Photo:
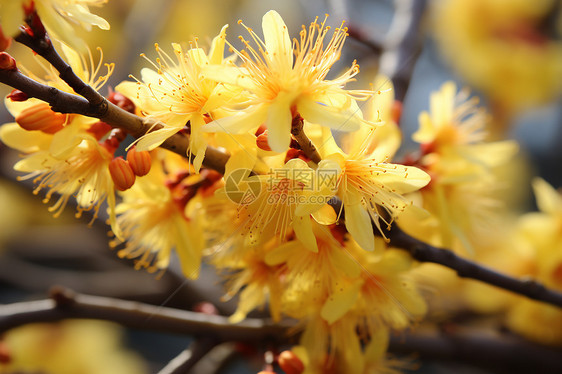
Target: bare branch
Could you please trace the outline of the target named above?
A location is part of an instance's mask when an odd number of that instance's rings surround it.
[[[457,255],[450,250],[438,248],[430,245],[407,234],[394,224],[388,234],[391,246],[406,250],[417,260],[423,262],[430,262],[440,264],[456,271],[459,277],[474,279],[530,298],[557,306],[562,308],[562,293],[546,288],[543,284],[531,279],[520,280],[493,270]]]
[[[321,157],[316,148],[312,142],[307,136],[303,130],[304,122],[303,118],[298,114],[295,118],[293,118],[291,130],[292,135],[293,135],[301,148],[308,158],[317,164],[321,161]]]
[[[287,341],[287,330],[294,324],[288,322],[276,324],[268,319],[247,319],[237,324],[231,324],[226,317],[193,312],[111,298],[79,294],[65,288],[55,287],[51,292],[51,299],[16,303],[8,305],[4,305],[0,311],[0,332],[33,322],[52,322],[72,318],[105,320],[119,323],[124,326],[170,333],[197,335],[202,335],[213,337],[218,341],[230,341],[253,342],[266,340],[277,341]]]

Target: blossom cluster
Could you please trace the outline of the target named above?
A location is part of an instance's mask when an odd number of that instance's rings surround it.
[[[360,72],[356,62],[331,79],[329,73],[340,57],[348,32],[343,23],[332,31],[325,19],[305,25],[294,40],[279,13],[270,10],[263,16],[263,38],[240,21],[249,36],[240,38],[244,48],[238,50],[228,39],[225,25],[206,51],[196,40],[187,44],[173,43],[168,51],[156,43],[156,59],[143,56],[149,64],[134,81],[121,82],[106,100],[154,125],[149,132],[132,142],[126,133],[95,118],[55,112],[46,104],[15,90],[6,99],[6,106],[16,121],[0,127],[0,140],[23,155],[14,168],[36,184],[35,194],[46,189],[45,201],[56,195],[58,199],[49,209],[58,215],[74,200],[79,215],[89,211],[95,220],[104,204],[114,236],[110,243],[120,257],[134,259],[136,268],[162,273],[177,254],[184,276],[193,280],[198,277],[202,260],[211,264],[225,277],[226,299],[239,296],[232,323],[240,322],[252,311],[266,306],[275,322],[287,317],[299,320],[300,342],[294,349],[293,373],[356,373],[393,372],[401,366],[385,356],[391,332],[403,330],[422,320],[427,311],[426,300],[419,290],[421,266],[387,239],[393,225],[422,240],[472,257],[479,252],[481,238],[497,227],[501,204],[498,169],[508,163],[518,150],[514,141],[488,141],[486,127],[488,116],[467,91],[448,81],[430,97],[430,111],[420,113],[418,130],[411,136],[420,149],[398,158],[402,137],[391,81],[383,76],[373,77],[370,90],[353,90],[345,88]],[[38,14],[52,37],[60,37],[65,57],[80,78],[98,91],[110,76],[114,65],[107,65],[107,74],[97,78],[102,66],[82,57],[78,42],[66,28],[68,16],[87,26],[110,27],[103,19],[88,12],[88,7],[102,1],[14,1],[19,13]],[[560,217],[560,198],[538,181],[542,212]],[[74,91],[52,70],[44,80],[27,72],[33,79],[73,95]],[[173,154],[159,146],[180,136],[189,140],[185,155]],[[208,163],[210,148],[229,155],[223,170],[213,170]],[[5,31],[14,32],[8,22],[9,6],[2,2],[0,18]],[[540,273],[559,278],[561,260],[556,267]],[[520,311],[509,318],[514,322],[531,312]]]

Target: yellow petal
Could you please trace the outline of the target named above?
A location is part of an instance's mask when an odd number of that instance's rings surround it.
[[[0,127],[0,140],[9,147],[25,153],[30,153],[48,149],[52,139],[52,135],[44,133],[40,131],[28,131],[23,129],[16,123],[7,123]]]
[[[180,131],[180,128],[176,127],[169,127],[167,126],[162,128],[155,131],[149,133],[141,137],[137,143],[137,151],[149,151],[154,149],[161,145],[165,141],[170,137]]]
[[[354,131],[358,130],[364,121],[359,114],[353,111],[339,110],[315,101],[311,98],[305,95],[300,97],[297,103],[297,109],[304,119],[312,123],[326,126],[339,131]]]
[[[362,248],[368,251],[374,251],[375,247],[375,242],[371,219],[368,213],[360,203],[350,204],[346,204],[344,199],[345,219],[345,223],[348,231]]]
[[[219,34],[212,41],[210,50],[209,55],[209,62],[212,64],[221,64],[223,60],[225,43],[226,41],[226,30],[228,27],[228,25],[224,25],[221,30]]]
[[[234,134],[242,134],[256,129],[265,122],[268,114],[266,105],[257,105],[259,106],[248,108],[245,112],[240,112],[234,115],[217,119],[203,126],[203,132],[224,132]]]
[[[275,10],[271,10],[263,16],[262,23],[262,27],[264,35],[264,39],[269,58],[274,62],[276,68],[291,70],[293,61],[293,53],[291,40],[289,36],[288,30],[281,16]]]
[[[312,227],[311,220],[309,216],[295,216],[293,223],[293,229],[297,238],[304,244],[304,247],[313,252],[316,253],[318,252],[318,248],[316,238],[313,232]]]
[[[337,289],[328,299],[324,304],[321,310],[321,317],[331,325],[332,324],[341,318],[352,308],[359,296],[359,289],[361,285],[361,282],[355,282],[354,284],[347,287]]]
[[[553,214],[561,211],[562,206],[562,199],[559,193],[547,182],[541,178],[535,178],[532,182],[532,184],[536,199],[539,210],[543,212]]]
[[[268,144],[273,151],[281,153],[287,150],[290,144],[291,136],[291,127],[292,121],[291,104],[294,99],[294,95],[289,95],[281,93],[271,102],[268,108],[268,112],[266,124],[268,131]]]

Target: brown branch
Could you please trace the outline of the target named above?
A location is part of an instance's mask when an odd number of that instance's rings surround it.
[[[438,248],[430,245],[407,234],[394,224],[388,233],[391,246],[406,250],[417,260],[421,262],[430,262],[442,265],[456,271],[459,277],[474,279],[530,298],[557,306],[562,308],[562,293],[547,288],[542,284],[537,281],[529,279],[521,280],[498,272],[457,255],[450,250]]]
[[[85,98],[94,106],[101,105],[104,100],[103,96],[90,86],[79,78],[74,72],[70,65],[63,60],[54,47],[51,41],[46,35],[42,38],[37,38],[30,35],[25,31],[21,31],[19,35],[15,37],[15,40],[28,47],[36,53],[46,59],[59,73],[60,78],[68,84],[76,93]]]
[[[99,104],[94,104],[79,96],[61,91],[53,87],[47,86],[33,80],[16,70],[6,70],[0,69],[0,82],[26,93],[29,97],[33,97],[49,103],[54,111],[62,113],[73,113],[96,118],[112,126],[124,129],[134,137],[138,138],[161,127],[154,119],[139,117],[122,109],[103,98]],[[207,147],[203,166],[223,173],[229,155],[213,147]],[[189,146],[189,138],[183,134],[175,134],[163,143],[162,147],[186,157]]]
[[[0,333],[28,323],[39,322],[51,322],[71,318],[80,318],[112,321],[128,327],[164,332],[204,336],[214,343],[233,341],[256,343],[267,341],[279,344],[284,344],[297,335],[290,336],[289,332],[294,328],[294,323],[273,324],[267,319],[247,319],[235,325],[229,323],[226,317],[193,312],[104,297],[77,294],[67,289],[56,288],[51,293],[52,299],[16,303],[3,306],[0,310]],[[462,361],[470,364],[483,363],[490,367],[507,368],[512,371],[526,372],[557,373],[562,371],[559,350],[534,344],[511,336],[499,335],[492,336],[488,333],[480,332],[462,333],[449,329],[441,333],[416,332],[402,334],[391,339],[389,352],[405,354],[418,353],[423,357]],[[210,342],[194,350],[191,357],[200,356],[197,360],[188,358],[186,354],[180,355],[174,366],[166,366],[170,369],[189,367],[208,353]],[[179,373],[182,371],[165,371],[165,373]]]
[[[287,341],[287,331],[293,325],[289,322],[276,324],[267,319],[247,319],[237,324],[231,324],[226,317],[193,312],[105,297],[85,295],[76,293],[70,290],[55,286],[51,292],[51,299],[16,303],[3,306],[0,310],[0,332],[33,322],[52,322],[71,318],[104,320],[116,322],[128,327],[180,334],[199,335],[212,337],[219,342],[224,341],[256,342],[265,340],[278,341]]]
[[[316,148],[310,139],[308,138],[303,129],[304,125],[304,120],[300,115],[296,115],[293,119],[291,128],[291,132],[295,139],[298,143],[302,150],[308,158],[317,164],[321,161],[321,157]]]
[[[409,333],[390,337],[389,352],[404,354],[416,353],[423,359],[434,359],[453,362],[460,362],[488,369],[497,370],[503,373],[562,373],[562,350],[532,343],[510,335],[491,334],[487,331],[478,331],[472,330],[465,332],[446,331],[446,333],[424,332]]]

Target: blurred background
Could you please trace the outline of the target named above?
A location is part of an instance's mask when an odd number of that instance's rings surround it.
[[[414,147],[409,135],[418,127],[417,114],[429,108],[429,94],[448,80],[456,81],[459,87],[468,86],[491,114],[492,137],[518,140],[521,147],[516,178],[510,179],[509,195],[521,211],[534,208],[529,182],[531,175],[540,175],[556,187],[562,186],[562,100],[562,8],[559,1],[525,1],[450,0],[428,2],[420,29],[416,36],[421,42],[420,56],[407,56],[394,64],[400,69],[415,61],[400,125],[404,132],[404,150]],[[0,143],[0,303],[7,303],[46,297],[50,286],[62,285],[84,293],[114,297],[191,310],[202,301],[212,302],[223,315],[230,315],[235,304],[221,302],[221,278],[207,267],[198,281],[185,281],[175,264],[157,281],[155,275],[133,270],[131,261],[120,260],[108,245],[108,227],[101,218],[87,228],[89,218],[75,219],[73,208],[69,206],[61,217],[53,219],[39,196],[32,195],[32,184],[15,181],[18,175],[11,169],[20,156]],[[146,64],[140,53],[153,57],[155,41],[165,50],[174,42],[188,42],[198,37],[198,44],[206,49],[224,24],[230,24],[226,37],[237,46],[237,36],[247,34],[236,22],[241,19],[261,36],[261,17],[270,9],[276,9],[285,20],[292,36],[296,37],[301,26],[329,13],[328,23],[337,27],[344,18],[355,33],[346,43],[341,60],[334,73],[356,59],[362,68],[355,86],[367,88],[380,68],[380,53],[373,47],[390,41],[386,38],[393,19],[396,2],[389,0],[289,0],[281,2],[270,0],[135,0],[110,0],[103,8],[92,8],[92,12],[104,17],[112,26],[109,32],[95,28],[90,32],[79,31],[92,49],[103,47],[104,62],[116,62],[116,70],[101,93],[140,71]],[[155,373],[188,345],[191,337],[125,330],[111,324],[83,322],[23,329],[15,336],[6,335],[6,341],[26,347],[29,360],[46,361],[33,341],[58,340],[60,352],[76,351],[74,357],[89,357],[78,346],[99,357],[111,354],[107,367],[82,363],[83,373]],[[256,373],[261,366],[229,345],[217,354],[217,362],[231,356],[224,373]],[[421,361],[421,372],[432,373],[487,373],[458,363],[434,362]],[[38,75],[43,74],[30,51],[15,43],[9,52],[23,65]],[[54,360],[51,373],[77,373]],[[1,123],[14,121],[3,105],[0,110]],[[12,90],[2,85],[0,92],[4,96]],[[395,1],[403,6],[412,1]]]

